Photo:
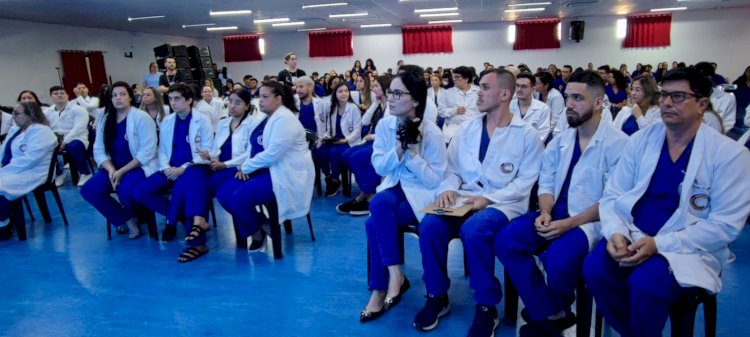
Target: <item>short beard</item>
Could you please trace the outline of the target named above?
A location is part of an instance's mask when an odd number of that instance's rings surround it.
[[[581,125],[592,118],[594,113],[593,109],[585,113],[581,116],[580,117],[576,117],[566,116],[567,118],[568,123],[571,128],[573,128],[577,127]],[[567,111],[566,114],[567,116]]]

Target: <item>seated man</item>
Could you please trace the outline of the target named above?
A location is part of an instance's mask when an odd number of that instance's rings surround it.
[[[51,128],[57,135],[62,137],[62,141],[59,150],[64,153],[72,163],[70,168],[75,167],[79,174],[78,187],[82,186],[93,176],[88,164],[88,155],[86,149],[89,143],[88,138],[88,128],[89,116],[88,112],[77,104],[69,101],[69,97],[64,88],[57,86],[52,86],[49,91],[51,100],[53,105],[46,110],[45,114],[49,122]],[[65,175],[61,173],[56,180],[57,187],[64,183]]]
[[[627,143],[599,203],[603,239],[584,262],[583,275],[605,320],[623,336],[651,337],[661,335],[672,305],[679,299],[705,290],[713,294],[721,290],[720,271],[731,255],[728,245],[738,237],[750,212],[750,182],[746,169],[750,164],[750,154],[740,145],[709,127],[701,125],[701,112],[708,105],[712,84],[695,69],[679,68],[668,71],[663,79],[660,103],[663,123],[657,123],[634,134]]]
[[[498,324],[496,305],[500,302],[502,295],[500,284],[494,274],[495,263],[493,245],[495,234],[508,224],[509,220],[527,212],[531,188],[537,179],[541,165],[543,150],[538,131],[510,111],[509,105],[515,90],[515,77],[505,69],[495,69],[481,77],[477,108],[484,113],[469,119],[459,127],[448,148],[448,166],[444,180],[438,188],[436,206],[444,208],[469,204],[475,213],[462,217],[435,215],[426,215],[419,225],[420,245],[427,296],[425,307],[415,316],[414,325],[418,330],[427,331],[436,328],[439,318],[450,310],[447,294],[450,284],[447,271],[448,243],[459,234],[465,248],[466,257],[471,274],[470,284],[477,302],[474,321],[469,331],[469,336],[492,336]],[[457,204],[459,196],[464,200]]]
[[[569,309],[575,299],[576,286],[580,278],[583,262],[591,247],[600,240],[598,225],[599,203],[606,180],[614,166],[627,139],[626,135],[602,119],[605,92],[604,83],[594,71],[581,71],[573,74],[568,80],[567,120],[570,128],[551,140],[545,152],[539,182],[539,210],[515,219],[495,237],[495,252],[515,285],[526,307],[522,313],[528,324],[520,329],[520,336],[539,336],[558,335],[577,321]],[[546,271],[546,280],[536,263],[533,255],[539,255]]]

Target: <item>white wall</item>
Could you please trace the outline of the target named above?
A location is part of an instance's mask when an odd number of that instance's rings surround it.
[[[307,33],[301,32],[273,34],[265,34],[266,50],[264,61],[231,63],[224,64],[221,38],[201,40],[202,44],[211,46],[215,62],[221,66],[225,65],[236,80],[249,73],[257,77],[267,74],[276,74],[284,67],[283,55],[291,50],[298,54],[300,68],[309,73],[313,71],[323,72],[334,68],[338,72],[351,68],[355,59],[373,58],[379,71],[383,72],[389,67],[395,68],[397,60],[404,59],[409,63],[435,67],[439,66],[450,67],[461,65],[480,67],[485,60],[497,65],[525,63],[534,69],[554,63],[560,66],[567,64],[584,67],[589,62],[599,65],[607,63],[617,66],[625,62],[631,71],[638,62],[649,63],[656,66],[657,62],[679,60],[689,64],[705,60],[718,62],[720,73],[733,78],[739,76],[750,63],[750,26],[746,21],[750,14],[750,7],[741,9],[675,12],[673,16],[670,47],[646,49],[621,49],[621,40],[615,38],[615,23],[619,16],[574,18],[586,21],[585,38],[579,43],[567,40],[569,19],[562,20],[563,38],[560,49],[539,51],[514,51],[507,39],[508,22],[473,24],[458,24],[454,26],[454,54],[422,54],[407,56],[401,55],[402,45],[400,28],[354,29],[354,57],[326,58],[316,58],[311,60],[308,56]]]
[[[56,67],[62,68],[58,50],[96,50],[105,51],[104,57],[107,74],[114,81],[122,80],[132,83],[139,81],[147,70],[149,63],[154,61],[153,48],[164,43],[183,45],[198,45],[198,39],[181,37],[78,27],[0,19],[0,72],[2,79],[2,86],[0,92],[0,104],[9,105],[14,103],[20,91],[26,89],[34,90],[43,102],[48,102],[48,88],[60,83]],[[124,53],[133,51],[133,58],[125,58]]]

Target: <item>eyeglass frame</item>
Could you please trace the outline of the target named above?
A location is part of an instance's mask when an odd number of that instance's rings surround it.
[[[668,92],[663,90],[657,93],[659,101],[662,102],[666,99],[667,96],[671,99],[673,103],[680,103],[684,102],[687,98],[689,96],[695,97],[697,99],[696,100],[704,97],[705,96],[697,95],[692,93],[681,91]],[[674,94],[680,95],[684,95],[684,97],[677,99],[675,98]]]
[[[399,100],[403,94],[407,94],[411,95],[411,93],[406,91],[403,91],[399,90],[393,91],[389,88],[385,90],[385,92],[386,96],[390,97],[394,97],[397,100]]]

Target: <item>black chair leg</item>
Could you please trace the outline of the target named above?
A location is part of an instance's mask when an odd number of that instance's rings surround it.
[[[105,224],[107,232],[107,240],[111,240],[112,239],[111,230],[111,226],[112,226],[109,222],[105,220]]]
[[[278,211],[278,207],[275,200],[271,201],[267,208],[269,214],[270,224],[269,224],[271,233],[270,234],[271,239],[273,243],[273,253],[275,259],[279,259],[283,258],[281,238],[281,225],[279,222]]]
[[[240,231],[237,227],[239,222],[237,221],[236,217],[232,216],[232,218],[234,230],[236,242],[237,247],[241,249],[247,250],[248,249],[247,238],[243,238],[239,236]]]
[[[717,299],[715,295],[709,295],[703,303],[704,309],[705,337],[716,337],[717,317],[718,314],[717,309]]]
[[[154,212],[149,210],[144,210],[144,214],[149,234],[150,238],[151,238],[157,241],[159,240],[158,228],[157,227],[156,216]]]
[[[603,325],[603,317],[597,310],[595,314],[595,327],[594,336],[597,337],[602,337]]]
[[[505,314],[503,318],[503,324],[506,326],[515,326],[517,321],[518,301],[518,293],[514,285],[506,271],[504,278],[505,286]]]
[[[314,186],[319,197],[323,194],[322,188],[322,184],[320,178],[320,169],[316,163],[315,168],[315,177]]]
[[[69,225],[60,196],[58,191],[56,187],[51,190],[52,192],[55,200],[64,222],[64,225],[67,226]]]
[[[293,232],[292,224],[291,220],[285,220],[284,223],[283,223],[286,235],[290,235],[294,233]]]
[[[45,223],[51,223],[51,217],[45,194],[42,190],[35,190],[33,193],[43,219]]]
[[[24,213],[23,205],[21,200],[13,200],[10,205],[11,208],[10,221],[9,225],[14,226],[18,237],[19,241],[25,241],[27,238],[26,229],[26,225]]]
[[[315,236],[313,229],[311,217],[310,213],[309,212],[306,216],[306,217],[308,224],[311,237],[311,239],[314,243],[316,241]]]
[[[577,316],[576,337],[589,337],[591,325],[591,319],[593,304],[593,298],[586,287],[583,279],[580,279],[576,293],[576,310]]]
[[[27,211],[32,222],[35,221],[35,218],[31,209],[29,200],[28,200],[27,196],[23,196],[23,202],[25,205]]]
[[[216,228],[217,226],[216,212],[215,209],[213,199],[209,200],[209,212],[211,216],[211,219],[213,223],[213,227]]]
[[[341,172],[340,173],[341,175],[341,179],[342,193],[344,197],[351,198],[352,196],[352,191],[351,193],[352,188],[350,172],[346,166],[342,164],[343,165],[340,165]]]

